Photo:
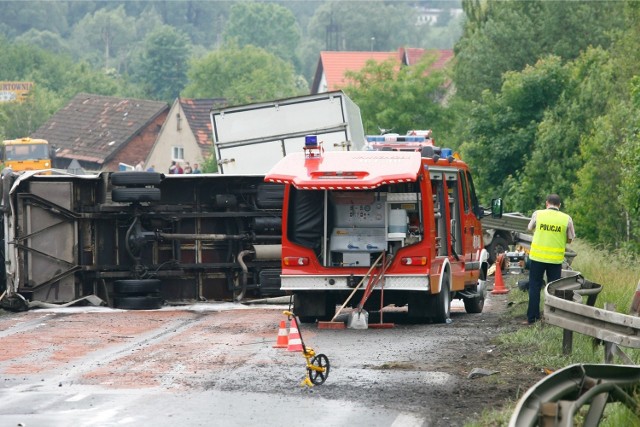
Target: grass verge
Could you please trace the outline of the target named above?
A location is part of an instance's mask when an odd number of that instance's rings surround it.
[[[566,356],[562,352],[562,329],[551,325],[538,324],[532,327],[521,328],[514,332],[501,335],[496,343],[503,355],[514,365],[520,365],[524,369],[553,371],[577,363],[586,363],[597,364],[604,363],[604,346],[594,344],[593,338],[574,333],[572,354]],[[629,314],[632,300],[640,277],[640,266],[639,259],[626,253],[606,251],[594,248],[583,242],[577,241],[570,246],[578,255],[571,266],[589,280],[604,286],[595,305],[602,308],[605,303],[615,303],[618,312]],[[599,427],[640,426],[640,414],[633,414],[622,404],[608,404]],[[468,427],[498,427],[507,426],[518,399],[526,390],[519,391],[513,402],[508,402],[500,411],[484,411],[478,420],[464,425]],[[527,307],[528,295],[512,284],[507,284],[512,290],[508,296],[510,309],[508,315],[515,318],[524,319]],[[640,350],[622,348],[635,364],[640,364]],[[576,425],[581,425],[579,418]],[[617,360],[613,363],[623,363]]]

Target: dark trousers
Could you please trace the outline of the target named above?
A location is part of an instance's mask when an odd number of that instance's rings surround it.
[[[544,281],[543,279],[546,272],[547,282],[551,282],[561,278],[562,264],[552,264],[530,260],[529,275],[529,300],[527,314],[527,319],[529,323],[533,323],[541,319],[540,310],[540,294]]]

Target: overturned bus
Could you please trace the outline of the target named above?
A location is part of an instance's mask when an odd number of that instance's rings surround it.
[[[26,309],[36,303],[67,303],[94,294],[109,306],[128,309],[154,309],[167,301],[176,303],[209,300],[238,300],[251,296],[268,296],[280,293],[280,257],[282,185],[265,183],[262,175],[235,176],[211,174],[166,176],[153,172],[121,172],[86,175],[25,173],[19,176],[6,169],[2,176],[3,253],[6,273],[2,278],[2,308],[14,310]]]

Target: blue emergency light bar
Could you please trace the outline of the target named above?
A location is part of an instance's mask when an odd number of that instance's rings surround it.
[[[317,135],[306,135],[305,138],[305,147],[314,147],[318,146],[318,144]]]
[[[425,142],[427,137],[423,136],[404,136],[396,135],[379,135],[375,136],[366,136],[367,142]]]

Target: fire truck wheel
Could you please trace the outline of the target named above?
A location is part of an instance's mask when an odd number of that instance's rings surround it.
[[[163,301],[161,297],[155,296],[129,296],[125,297],[118,297],[114,298],[114,308],[126,309],[131,310],[152,310],[159,309],[162,305]]]
[[[467,313],[471,314],[478,313],[482,313],[484,305],[485,299],[482,295],[474,298],[463,298],[464,306]]]
[[[442,286],[439,293],[432,297],[432,304],[433,321],[437,323],[445,323],[450,317],[450,308],[451,300],[449,278],[450,276],[448,271],[445,271],[442,279]]]
[[[129,171],[123,172],[115,172],[111,174],[111,184],[118,186],[137,186],[156,185],[160,183],[164,177],[163,173],[153,172]]]
[[[112,191],[112,200],[115,202],[143,202],[160,201],[161,197],[161,192],[159,188],[114,188]]]
[[[148,294],[156,294],[160,292],[160,280],[156,279],[146,279],[134,280],[130,279],[128,280],[120,280],[114,281],[113,288],[115,294],[122,296],[132,296],[136,295],[140,296],[144,296]]]
[[[324,368],[324,372],[317,371],[310,368],[308,370],[309,378],[314,385],[320,385],[324,383],[329,376],[330,368],[330,364],[327,356],[323,354],[318,354],[312,358],[310,364],[316,367]]]

